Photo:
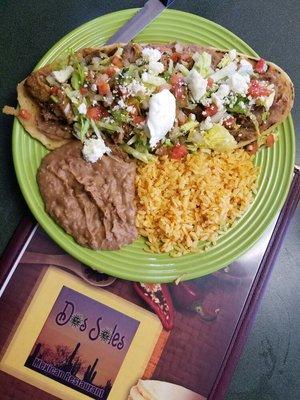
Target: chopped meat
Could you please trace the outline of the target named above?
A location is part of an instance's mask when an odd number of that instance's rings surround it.
[[[73,137],[72,132],[72,126],[65,124],[61,121],[59,119],[55,119],[55,115],[44,108],[41,108],[41,112],[36,118],[36,124],[38,129],[44,134],[48,137],[54,140],[63,139],[70,139]]]
[[[51,71],[51,67],[47,66],[29,75],[25,82],[25,88],[29,95],[34,99],[39,102],[47,102],[50,100],[51,92],[51,88],[48,84],[45,78]]]
[[[72,124],[74,121],[74,116],[71,105],[70,101],[67,96],[63,91],[59,91],[57,95],[58,99],[58,103],[53,103],[52,102],[51,107],[54,113],[64,120],[69,124]]]
[[[230,130],[230,132],[235,138],[237,142],[247,141],[251,140],[255,140],[257,137],[257,133],[254,126],[252,121],[247,117],[245,116],[237,116],[236,121],[237,129]]]
[[[82,144],[78,141],[73,141],[49,153],[43,160],[39,169],[37,179],[44,202],[46,210],[66,232],[73,236],[79,244],[94,249],[100,249],[115,250],[126,244],[133,242],[137,237],[137,230],[135,224],[136,211],[135,200],[135,181],[136,167],[134,162],[128,160],[127,156],[123,156],[119,151],[114,149],[111,156],[103,156],[101,160],[94,163],[88,163],[81,156]]]
[[[136,44],[128,43],[124,48],[123,55],[122,53],[122,58],[125,63],[126,60],[127,64],[135,63],[137,59],[141,56],[141,53],[142,49],[140,45]]]
[[[36,119],[37,126],[44,134],[50,138],[54,139],[67,139],[72,138],[72,127],[66,124],[59,119],[60,118],[48,109],[50,108],[43,106],[39,107],[40,112]]]

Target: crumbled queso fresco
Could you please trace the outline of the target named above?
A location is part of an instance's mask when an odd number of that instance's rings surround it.
[[[240,125],[241,117],[248,120],[253,132],[257,132],[260,125],[266,121],[275,98],[275,86],[263,77],[269,66],[263,59],[253,63],[239,56],[234,49],[227,51],[216,65],[212,56],[209,52],[192,52],[182,45],[153,47],[130,44],[125,47],[116,48],[115,53],[109,56],[104,51],[91,58],[78,58],[75,53],[70,56],[69,65],[60,70],[54,71],[47,78],[48,82],[60,89],[69,101],[64,113],[73,113],[75,136],[83,142],[83,155],[88,162],[95,162],[105,154],[110,154],[109,143],[116,143],[132,156],[145,162],[151,161],[158,150],[180,145],[193,152],[200,148],[215,150],[227,149],[230,142],[233,149],[238,143],[239,136],[235,134]],[[54,94],[53,101],[58,102],[59,98]],[[261,121],[257,118],[259,108]],[[232,136],[228,142],[228,134]]]

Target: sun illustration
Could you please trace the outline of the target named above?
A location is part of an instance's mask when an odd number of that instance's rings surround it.
[[[73,314],[71,317],[69,322],[71,326],[75,327],[76,328],[80,326],[83,322],[84,321],[84,317],[80,314]]]
[[[109,341],[110,338],[112,333],[110,329],[108,328],[103,328],[100,332],[99,339],[100,337],[100,340],[105,342]]]

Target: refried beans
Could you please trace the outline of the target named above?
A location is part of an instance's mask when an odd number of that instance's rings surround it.
[[[135,185],[136,165],[119,151],[113,151],[111,156],[105,156],[95,163],[88,163],[81,157],[82,143],[75,140],[53,151],[43,158],[37,176],[37,180],[47,213],[68,233],[81,245],[94,249],[117,250],[123,245],[132,243],[137,237],[137,230],[135,224],[136,213],[135,198]]]

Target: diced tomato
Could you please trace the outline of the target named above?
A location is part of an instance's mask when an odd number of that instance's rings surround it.
[[[206,107],[204,112],[203,113],[204,116],[211,116],[215,115],[218,111],[218,107],[214,104],[212,104],[208,107]]]
[[[213,86],[214,82],[214,80],[210,77],[208,77],[207,80],[207,87],[210,88]]]
[[[19,113],[18,114],[19,117],[25,120],[29,120],[31,118],[31,114],[28,110],[24,109],[20,109]]]
[[[262,58],[260,58],[257,62],[255,67],[255,71],[259,73],[260,74],[265,73],[267,69],[267,65],[266,61]]]
[[[175,63],[179,61],[181,57],[181,54],[177,52],[174,52],[171,57],[171,58]]]
[[[144,116],[138,115],[136,115],[134,116],[132,121],[134,125],[138,125],[146,121],[145,120],[146,118]]]
[[[84,96],[86,96],[88,93],[88,89],[85,87],[81,87],[80,89],[80,93]]]
[[[182,101],[186,100],[186,87],[184,83],[184,77],[180,74],[173,74],[170,79],[170,83],[172,86],[172,91],[174,95],[179,102],[184,102]]]
[[[179,85],[183,85],[184,83],[184,78],[182,74],[178,73],[177,74],[173,74],[170,78],[170,83],[172,86]]]
[[[273,134],[269,134],[266,139],[266,143],[265,143],[267,147],[271,147],[273,146],[275,142],[275,138]]]
[[[102,95],[106,95],[106,94],[110,93],[110,87],[108,83],[102,80],[98,80],[97,83],[98,93]]]
[[[114,56],[112,60],[112,62],[116,67],[121,68],[123,67],[123,62],[119,57],[115,56]]]
[[[180,109],[177,109],[176,112],[176,116],[178,120],[178,124],[181,125],[182,125],[187,121],[187,117],[185,113]]]
[[[52,86],[50,90],[51,92],[51,94],[56,95],[59,93],[59,87],[57,86]]]
[[[108,111],[102,106],[100,105],[96,105],[98,106],[90,106],[87,111],[87,117],[89,118],[97,121],[104,117],[108,117],[109,115]]]
[[[188,153],[186,146],[180,144],[176,144],[171,150],[170,154],[172,159],[178,160],[186,156]]]
[[[250,83],[248,90],[248,93],[251,97],[256,98],[262,96],[269,96],[271,92],[266,86],[259,81],[257,80],[251,80]]]
[[[114,66],[110,66],[105,70],[107,71],[105,71],[108,76],[111,77],[115,75],[116,73],[116,68]]]
[[[236,121],[234,117],[232,116],[230,116],[223,121],[223,126],[226,128],[231,128],[235,125],[235,121]]]
[[[191,55],[186,53],[182,53],[184,54],[181,54],[181,60],[184,61],[189,61],[191,59]]]
[[[258,146],[257,142],[254,142],[250,144],[246,147],[247,152],[252,155],[256,154],[258,150],[259,147]]]

